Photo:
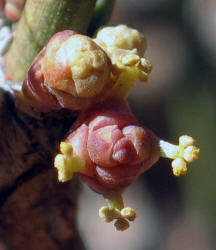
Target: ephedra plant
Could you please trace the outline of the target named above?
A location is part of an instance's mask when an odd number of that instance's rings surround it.
[[[107,222],[114,221],[115,229],[123,231],[129,227],[129,222],[135,220],[136,214],[133,208],[124,205],[122,195],[125,189],[162,157],[171,159],[171,168],[176,177],[187,173],[187,164],[197,159],[199,151],[192,136],[180,135],[178,144],[174,145],[159,138],[149,129],[137,122],[127,102],[127,98],[136,81],[147,82],[152,69],[151,62],[144,57],[146,49],[146,38],[142,32],[124,25],[112,27],[98,27],[107,21],[113,7],[114,1],[77,1],[73,0],[49,1],[32,0],[24,1],[8,1],[2,4],[6,16],[12,21],[18,21],[14,39],[3,59],[5,80],[2,86],[1,103],[2,115],[1,156],[3,180],[1,184],[3,229],[0,229],[0,236],[6,244],[14,249],[22,249],[22,242],[31,249],[35,249],[34,242],[43,237],[41,249],[67,249],[73,244],[73,249],[81,249],[81,244],[75,230],[74,222],[76,207],[76,200],[79,189],[75,175],[79,175],[81,180],[106,199],[108,205],[99,208],[99,216]],[[88,35],[98,29],[93,38]],[[14,220],[8,219],[12,215]]]

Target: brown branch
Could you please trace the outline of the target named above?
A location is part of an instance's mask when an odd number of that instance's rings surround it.
[[[67,184],[57,184],[55,171],[52,167],[52,158],[57,150],[57,146],[59,141],[73,122],[76,116],[73,112],[63,111],[56,113],[42,114],[28,108],[18,101],[16,97],[16,92],[9,88],[0,90],[0,178],[0,238],[9,248],[14,250],[37,249],[78,249],[80,250],[84,248],[76,231],[75,222],[77,197],[79,192],[79,185],[77,180]]]

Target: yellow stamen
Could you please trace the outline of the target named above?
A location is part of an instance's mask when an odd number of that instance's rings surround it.
[[[175,176],[179,176],[184,175],[186,174],[187,170],[186,162],[182,159],[180,158],[176,158],[178,159],[173,160],[171,164],[172,166],[173,173]]]
[[[195,144],[195,140],[190,136],[184,135],[182,136],[180,136],[179,139],[179,145],[183,146],[185,148],[189,146],[191,146]]]
[[[192,162],[198,159],[199,157],[200,149],[194,146],[189,146],[185,149],[184,150],[184,159],[188,162]]]
[[[121,212],[122,217],[129,220],[130,221],[134,221],[136,217],[136,213],[134,209],[130,207],[126,207],[122,209]]]
[[[173,173],[176,176],[185,175],[187,171],[187,163],[193,162],[194,161],[198,159],[200,151],[200,149],[194,146],[195,142],[193,138],[189,136],[185,135],[184,135],[179,138],[179,145],[174,145],[170,143],[160,140],[159,144],[160,150],[160,155],[163,157],[173,159],[172,163],[172,167]]]
[[[73,150],[72,146],[68,143],[64,142],[61,142],[60,145],[60,152],[63,154],[68,155],[72,155],[73,151]]]
[[[61,142],[60,145],[60,151],[61,153],[56,155],[54,162],[54,167],[57,168],[58,172],[58,180],[61,182],[65,182],[73,178],[73,173],[78,172],[82,170],[84,166],[84,161],[79,157],[73,156],[73,150],[72,146],[68,143],[64,142]]]
[[[104,206],[99,209],[99,217],[100,217],[106,222],[110,222],[114,220],[115,220],[114,226],[115,226],[117,230],[123,231],[127,229],[130,225],[128,221],[134,221],[136,217],[136,213],[134,209],[130,207],[124,207],[123,201],[121,196],[119,195],[120,196],[111,197],[107,198],[108,206]]]

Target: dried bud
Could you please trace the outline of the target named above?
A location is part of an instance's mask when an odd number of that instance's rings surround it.
[[[47,45],[36,58],[32,64],[28,73],[28,77],[24,83],[23,88],[24,95],[29,99],[30,103],[32,103],[42,111],[46,111],[64,108],[75,110],[83,109],[93,102],[97,102],[103,100],[108,94],[113,84],[111,77],[112,77],[112,65],[107,55],[92,39],[86,36],[78,34],[72,31],[67,30],[55,34],[49,41]]]

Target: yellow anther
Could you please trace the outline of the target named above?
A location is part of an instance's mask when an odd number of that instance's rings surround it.
[[[181,136],[179,138],[179,145],[185,148],[189,146],[193,146],[195,144],[195,140],[190,136],[185,135]]]
[[[136,217],[136,213],[134,209],[130,207],[125,207],[127,208],[123,208],[121,211],[121,214],[124,219],[128,219],[130,221],[134,221]]]
[[[134,221],[136,217],[136,213],[134,209],[130,207],[126,207],[124,208],[123,200],[121,195],[117,195],[117,196],[106,198],[107,202],[108,202],[108,206],[104,206],[99,209],[99,217],[103,219],[106,222],[113,222],[111,221],[115,220],[114,226],[115,226],[117,230],[121,230],[121,231],[125,230],[130,226],[128,221]]]
[[[188,147],[184,149],[184,159],[188,162],[192,162],[198,159],[199,157],[200,149],[196,148],[198,147],[192,146],[188,146]]]
[[[109,222],[113,221],[114,217],[113,219],[113,216],[110,216],[110,209],[106,206],[104,206],[100,208],[99,211],[99,217],[102,218],[105,222]]]
[[[141,58],[140,62],[141,64],[140,68],[144,71],[144,72],[149,73],[152,71],[152,63],[151,65],[150,61],[146,60],[145,58]]]
[[[80,171],[84,168],[85,163],[83,159],[81,157],[75,156],[73,154],[73,150],[72,146],[68,143],[64,142],[61,142],[60,145],[60,151],[61,153],[56,155],[54,162],[54,167],[57,168],[58,172],[58,180],[61,182],[65,182],[73,178],[73,173]]]
[[[133,54],[129,54],[125,56],[122,58],[122,63],[127,66],[132,66],[138,63],[140,59],[138,55]]]
[[[173,174],[176,176],[178,176],[185,175],[187,171],[187,168],[186,163],[183,159],[179,158],[178,158],[174,160],[173,160],[171,165],[172,165]]]
[[[123,231],[129,228],[129,226],[130,226],[128,221],[125,219],[118,219],[114,224],[114,225],[116,228],[116,230],[121,231]]]
[[[57,154],[55,158],[54,163],[55,168],[57,168],[58,172],[58,180],[61,182],[65,182],[71,179],[73,175],[73,173],[70,168],[67,167],[67,160],[65,156],[61,154]]]
[[[179,138],[179,145],[174,145],[170,143],[166,142],[162,140],[159,141],[160,155],[163,157],[173,159],[172,164],[173,174],[176,176],[185,175],[187,171],[187,163],[193,162],[194,161],[198,159],[200,151],[200,149],[194,146],[195,142],[195,140],[190,136],[184,135]]]
[[[64,142],[61,142],[60,145],[60,152],[67,155],[72,155],[73,151],[73,150],[72,146],[68,143]]]
[[[145,82],[148,80],[148,74],[145,72],[140,70],[138,77],[140,81]]]
[[[110,222],[121,217],[120,211],[116,209],[110,209],[109,207],[105,206],[104,206],[100,208],[99,211],[99,217],[103,219],[106,222]]]

